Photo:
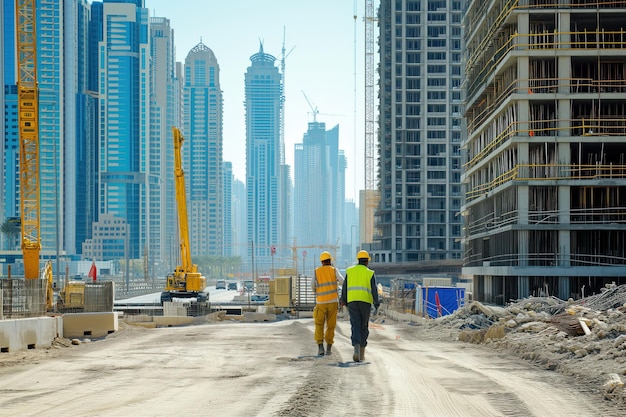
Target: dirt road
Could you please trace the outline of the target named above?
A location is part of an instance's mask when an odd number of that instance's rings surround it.
[[[473,345],[421,340],[419,332],[404,324],[386,322],[373,325],[364,363],[352,363],[349,324],[345,319],[339,320],[333,355],[324,357],[314,356],[317,349],[312,339],[313,325],[311,318],[264,323],[222,322],[175,328],[148,329],[126,326],[105,339],[67,348],[0,354],[0,416],[329,416],[344,415],[377,416],[618,416],[593,393],[584,393],[563,375],[535,368],[518,359],[501,356]]]

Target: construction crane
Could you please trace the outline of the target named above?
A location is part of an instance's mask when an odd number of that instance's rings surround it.
[[[177,266],[172,274],[168,275],[165,289],[161,294],[161,303],[168,301],[172,301],[173,298],[196,298],[198,302],[207,302],[207,295],[203,291],[206,287],[206,279],[198,270],[197,265],[192,263],[190,248],[184,175],[182,164],[181,150],[184,139],[178,128],[174,127],[172,129],[174,144],[174,156],[175,162],[174,167],[175,187],[179,224],[181,265]]]
[[[24,268],[24,277],[29,282],[36,280],[41,276],[46,282],[46,295],[45,299],[47,311],[51,311],[54,306],[54,294],[52,264],[49,260],[40,273],[39,260],[41,248],[40,227],[40,186],[39,163],[39,112],[37,66],[36,0],[15,0],[16,29],[16,43],[18,71],[17,75],[20,167],[20,202],[21,224],[21,244]]]
[[[365,50],[365,153],[365,188],[360,194],[360,226],[361,233],[360,244],[374,242],[376,235],[374,220],[376,209],[380,198],[378,188],[376,174],[376,154],[375,135],[376,117],[375,94],[375,75],[376,71],[375,62],[375,47],[376,43],[375,36],[376,12],[374,5],[374,0],[365,0],[365,40],[364,44]]]
[[[302,93],[304,96],[308,104],[311,109],[313,116],[313,122],[317,122],[316,118],[319,113],[317,106],[313,106],[313,105],[308,98],[306,94],[305,94],[303,90]]]
[[[40,235],[40,195],[39,172],[39,117],[37,71],[36,36],[36,13],[35,0],[16,0],[16,39],[18,70],[17,84],[18,88],[18,108],[20,160],[20,201],[21,223],[21,244],[23,256],[25,279],[37,279],[39,275],[39,256],[41,248]]]

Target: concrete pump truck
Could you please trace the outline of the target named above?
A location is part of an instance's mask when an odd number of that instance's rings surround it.
[[[196,298],[198,302],[207,302],[207,294],[202,291],[206,288],[206,279],[198,270],[197,265],[192,263],[190,249],[185,184],[182,162],[181,150],[184,139],[178,128],[174,127],[172,128],[174,143],[174,154],[175,162],[174,166],[175,182],[175,188],[179,223],[180,245],[181,265],[177,266],[172,274],[168,275],[165,289],[161,294],[161,303],[168,301],[172,301],[173,298]]]

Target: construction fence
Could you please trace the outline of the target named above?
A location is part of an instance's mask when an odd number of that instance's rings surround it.
[[[37,317],[49,314],[72,312],[108,312],[113,311],[114,295],[114,283],[110,281],[92,282],[67,282],[61,290],[53,290],[52,302],[50,306],[47,300],[48,283],[46,279],[0,278],[0,319],[11,319]]]
[[[396,279],[391,281],[388,295],[383,291],[383,298],[386,305],[386,309],[403,314],[410,314],[428,318],[432,318],[441,317],[452,313],[466,304],[466,299],[469,295],[464,286],[450,286],[449,280],[441,279],[435,279],[431,284],[426,280],[420,283],[414,280]]]
[[[0,319],[26,318],[44,316],[47,311],[46,295],[47,287],[47,280],[41,279],[36,279],[28,280],[22,279],[2,278],[0,281]]]

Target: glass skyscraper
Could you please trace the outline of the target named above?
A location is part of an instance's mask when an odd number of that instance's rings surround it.
[[[3,0],[0,4],[0,41],[3,63],[0,67],[0,79],[2,86],[0,93],[0,108],[2,112],[3,129],[0,129],[0,223],[11,217],[19,217],[19,146],[17,100],[15,40],[15,0]],[[0,249],[7,249],[14,250],[19,249],[19,238],[13,239],[0,232]]]
[[[63,94],[64,90],[64,68],[62,48],[63,38],[63,11],[61,2],[49,0],[40,0],[36,2],[37,12],[37,35],[39,103],[40,207],[40,236],[43,254],[54,254],[61,250],[65,232],[61,216],[64,211],[63,190],[65,158],[63,154],[64,138],[63,112],[64,106]]]
[[[250,253],[255,259],[257,270],[269,270],[271,266],[271,246],[280,244],[281,220],[281,188],[281,164],[280,122],[283,109],[281,75],[275,63],[275,57],[264,52],[262,43],[258,52],[250,57],[251,63],[245,75],[246,145],[246,182],[248,221],[248,242],[254,249],[254,254]]]
[[[173,270],[175,265],[169,262],[171,253],[178,253],[179,248],[178,227],[174,183],[174,167],[172,125],[182,129],[177,118],[180,106],[179,84],[176,73],[174,38],[174,32],[171,28],[169,19],[161,17],[150,17],[151,94],[150,107],[150,151],[148,157],[148,179],[149,223],[147,239],[150,266],[158,273],[162,274]]]
[[[88,33],[90,13],[90,6],[86,0],[64,2],[64,34],[74,34],[74,36],[63,36],[64,44],[64,109],[63,113],[64,129],[63,198],[65,239],[63,247],[68,255],[80,254],[82,250],[82,243],[91,237],[92,223],[97,217],[96,170],[97,154],[97,94],[89,89],[88,83],[89,67],[89,40]]]
[[[343,156],[341,161],[338,147],[339,137],[339,125],[327,131],[325,123],[315,121],[308,124],[308,129],[303,138],[302,144],[296,144],[294,154],[294,177],[295,181],[294,192],[294,232],[298,246],[326,246],[329,251],[329,245],[335,245],[339,236],[343,234],[343,217],[345,197],[345,162]],[[325,249],[318,249],[318,253]]]
[[[223,256],[223,220],[224,216],[223,193],[223,147],[222,92],[220,87],[218,62],[212,50],[201,42],[190,51],[185,60],[183,98],[184,118],[184,132],[185,141],[182,148],[187,192],[189,228],[190,232],[190,248],[193,255],[204,255]]]
[[[148,10],[143,7],[143,0],[105,0],[100,18],[100,40],[97,47],[98,60],[99,126],[98,198],[100,214],[108,214],[125,219],[129,228],[129,258],[139,258],[143,256],[147,230],[147,181],[149,145],[149,94],[150,60],[148,24]]]

